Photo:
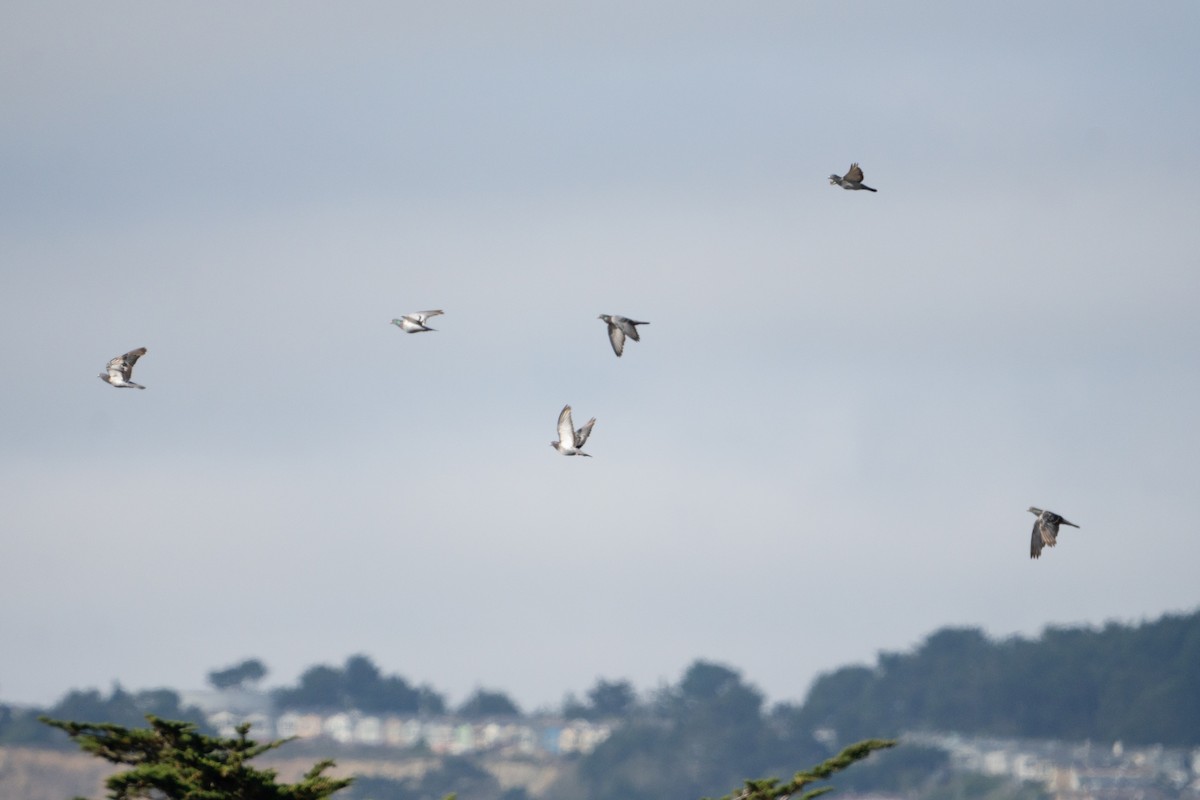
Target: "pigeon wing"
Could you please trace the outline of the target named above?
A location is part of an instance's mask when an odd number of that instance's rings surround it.
[[[625,339],[625,332],[617,325],[611,322],[608,325],[608,333],[613,350],[618,357],[622,356]]]
[[[127,372],[130,373],[138,359],[148,351],[145,347],[141,347],[126,353],[122,357],[126,364]]]
[[[126,382],[131,381],[132,370],[138,359],[148,351],[143,347],[128,352],[120,356],[111,359],[107,366],[107,371],[110,377],[116,379],[118,378]]]
[[[1048,513],[1038,518],[1036,523],[1043,542],[1046,546],[1051,547],[1055,546],[1059,526],[1058,521],[1060,519],[1056,514]]]
[[[647,324],[649,323],[635,321],[627,318],[622,317],[619,321],[620,326],[623,332],[635,341],[640,341],[640,336],[636,326],[642,324]]]
[[[1040,557],[1041,552],[1043,548],[1043,543],[1040,529],[1040,521],[1035,521],[1032,531],[1030,557],[1035,559]]]
[[[862,182],[864,179],[864,173],[857,163],[852,163],[851,167],[844,177],[844,180],[855,182]]]
[[[574,444],[576,449],[582,448],[586,442],[597,419],[591,418],[587,423],[574,433]]]
[[[564,447],[570,447],[574,441],[574,432],[570,406],[566,404],[560,413],[558,420],[557,427],[559,439],[559,443]]]
[[[417,321],[423,324],[430,318],[445,313],[441,310],[428,310],[412,313],[414,314],[408,315]]]
[[[125,372],[126,364],[123,356],[119,356],[110,360],[105,368],[110,381],[121,381],[125,380]]]

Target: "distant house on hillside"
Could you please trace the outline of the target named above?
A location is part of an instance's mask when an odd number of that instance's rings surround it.
[[[200,708],[209,724],[222,736],[234,736],[238,725],[250,722],[252,735],[259,740],[294,737],[305,739],[323,737],[343,745],[363,745],[403,749],[425,746],[434,754],[457,755],[486,752],[502,755],[555,755],[590,752],[613,732],[610,724],[581,720],[564,720],[560,718],[500,718],[477,720],[449,717],[374,715],[352,710],[342,710],[323,713],[286,711],[277,715],[272,711],[269,694],[241,689],[230,689],[221,691],[196,691],[182,695],[186,702]]]
[[[314,714],[303,714],[295,712],[285,712],[276,719],[276,736],[283,738],[297,737],[302,738],[315,738],[321,734],[323,721],[320,715]]]
[[[220,711],[206,715],[206,721],[220,736],[232,738],[237,735],[236,727],[243,724],[250,724],[250,734],[252,738],[261,739],[268,739],[273,738],[275,729],[272,718],[264,713],[254,712],[246,714],[238,714],[231,711]]]
[[[904,734],[905,741],[936,747],[949,753],[952,766],[957,769],[1041,784],[1057,800],[1168,800],[1172,798],[1200,798],[1200,750],[1167,749],[1160,746],[1129,748],[1118,742],[1109,747],[1093,745],[1089,742],[1064,742],[1052,740],[1016,740],[921,732]]]

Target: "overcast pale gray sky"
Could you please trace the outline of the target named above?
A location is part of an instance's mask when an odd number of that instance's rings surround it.
[[[7,2],[0,15],[0,330],[10,349],[9,380],[0,395],[0,490],[3,494],[0,699],[48,704],[73,687],[202,687],[206,671],[254,655],[270,666],[274,685],[355,653],[460,700],[478,684],[507,690],[525,708],[554,703],[605,675],[652,688],[701,656],[740,668],[774,700],[800,699],[816,673],[911,645],[941,625],[980,625],[993,635],[1037,634],[1044,626],[1142,620],[1200,604],[1196,411],[1199,406],[1200,8],[1196,3],[852,2],[61,3]],[[586,459],[562,459],[549,446],[562,404],[597,422]],[[1030,504],[1056,510],[1081,525],[1035,563],[1029,560]],[[111,356],[147,346],[134,375],[147,391],[116,391],[95,378]],[[618,313],[652,322],[616,360],[597,314]],[[387,324],[394,315],[442,307],[437,333],[407,336]],[[858,160],[877,195],[827,185]]]

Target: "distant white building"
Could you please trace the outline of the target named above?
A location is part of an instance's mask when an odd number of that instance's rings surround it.
[[[371,716],[365,716],[358,720],[354,727],[354,740],[362,744],[373,745],[378,745],[384,742],[383,722],[379,717]]]
[[[320,735],[323,728],[323,719],[317,714],[302,714],[294,712],[286,712],[278,717],[276,721],[276,735],[282,738],[296,737],[301,738],[314,738]]]
[[[230,738],[237,736],[237,728],[241,725],[248,723],[251,725],[249,734],[252,738],[263,739],[269,739],[273,737],[273,727],[272,720],[266,713],[238,713],[227,710],[223,710],[206,715],[206,722],[216,731],[219,736]]]
[[[337,742],[343,744],[353,741],[354,722],[350,714],[342,712],[331,715],[325,718],[322,725],[322,733]]]

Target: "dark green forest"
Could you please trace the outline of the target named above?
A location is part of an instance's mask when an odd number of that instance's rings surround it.
[[[1034,640],[1016,637],[992,640],[975,628],[947,628],[934,633],[909,653],[881,653],[874,666],[848,666],[818,677],[796,713],[796,724],[805,731],[828,727],[845,739],[920,729],[1022,738],[1112,741],[1180,747],[1200,745],[1200,615],[1200,611],[1131,626],[1111,623],[1099,629],[1050,627]]]
[[[64,746],[67,740],[62,733],[41,723],[38,718],[44,714],[57,719],[66,719],[128,726],[133,727],[144,723],[146,715],[195,723],[202,729],[206,729],[202,712],[198,708],[181,706],[179,694],[170,689],[156,689],[131,693],[116,684],[107,696],[95,689],[70,691],[54,705],[47,708],[15,708],[0,703],[0,745],[18,744]]]
[[[588,755],[578,759],[548,794],[560,800],[665,800],[717,796],[738,785],[746,775],[790,776],[798,763],[819,762],[833,755],[839,747],[823,744],[791,724],[787,707],[766,708],[761,691],[743,681],[738,672],[714,663],[699,661],[689,666],[679,683],[660,689],[651,700],[632,711],[625,723]],[[894,786],[898,774],[914,763],[920,764],[922,784],[943,770],[947,756],[939,752],[904,747],[878,754],[838,779],[842,788],[854,788],[854,772],[866,766],[884,764],[886,784]]]
[[[275,689],[272,693],[272,702],[277,710],[335,710],[354,709],[367,713],[417,714],[440,715],[448,712],[444,696],[428,686],[414,686],[400,675],[384,675],[368,657],[360,654],[349,657],[342,667],[319,665],[308,668],[299,678],[297,685]]]

